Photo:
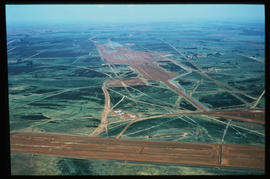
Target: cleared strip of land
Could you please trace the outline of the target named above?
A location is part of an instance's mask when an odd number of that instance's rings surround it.
[[[251,109],[247,110],[243,109],[238,109],[236,110],[223,110],[211,111],[201,112],[195,111],[176,113],[171,113],[163,114],[152,116],[147,117],[140,119],[143,120],[144,120],[156,118],[169,117],[184,115],[205,115],[218,117],[222,117],[230,119],[248,122],[261,124],[265,124],[265,112],[264,110],[260,110],[254,109],[256,110]]]
[[[100,138],[90,137],[72,136],[48,133],[24,133],[16,132],[11,134],[11,152],[28,153],[77,158],[84,158],[107,159],[131,161],[154,162],[163,163],[180,164],[204,166],[229,167],[265,169],[265,148],[261,146],[235,145],[231,144],[201,143],[178,142],[158,141],[132,140],[128,140],[109,138]]]

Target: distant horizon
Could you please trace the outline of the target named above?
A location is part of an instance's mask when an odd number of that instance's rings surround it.
[[[255,21],[264,22],[265,20],[264,5],[203,5],[205,4],[197,5],[146,5],[90,5],[47,5],[6,5],[6,22],[8,25],[33,23],[40,24],[46,24],[50,25],[58,23],[65,24],[74,24],[97,23],[136,23],[159,22],[190,21]]]

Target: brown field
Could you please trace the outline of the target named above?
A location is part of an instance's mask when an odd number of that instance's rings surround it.
[[[129,65],[137,70],[141,75],[147,79],[161,81],[166,81],[176,76],[178,76],[172,72],[168,72],[152,64],[152,62],[153,62],[164,59],[162,57],[163,54],[132,50],[121,47],[114,48],[112,49],[103,45],[98,44],[94,43],[98,48],[98,50],[103,59],[104,59],[109,63],[116,63]]]
[[[152,64],[145,64],[141,65],[137,65],[133,67],[144,77],[147,79],[152,80],[160,81],[165,82],[172,78],[178,76],[174,73],[170,72],[168,72]]]
[[[98,44],[95,43],[95,44],[98,48],[98,50],[101,56],[109,63],[115,63],[131,65],[132,66],[141,65],[145,63],[151,63],[153,62],[161,59],[160,56],[153,53],[146,52],[142,51],[136,51],[128,49],[121,47],[114,48],[112,49],[108,47]]]
[[[123,83],[128,86],[134,86],[141,85],[145,85],[145,84],[141,79],[137,78],[127,78],[123,79],[119,80],[120,79],[112,80],[108,81],[106,84],[107,87],[123,87]]]
[[[83,137],[44,133],[22,133],[16,132],[11,134],[11,152],[39,154],[77,158],[86,158],[107,159],[131,161],[156,162],[161,163],[181,164],[205,166],[228,167],[247,168],[264,169],[265,165],[265,148],[261,146],[233,145],[227,144],[205,143],[174,142],[160,141],[128,140],[108,138]]]

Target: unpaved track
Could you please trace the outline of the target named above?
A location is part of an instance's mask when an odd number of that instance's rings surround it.
[[[254,110],[250,109],[250,110],[241,109],[237,110],[223,110],[211,111],[201,112],[195,111],[189,112],[173,113],[161,114],[159,115],[142,118],[141,120],[153,119],[156,118],[169,117],[185,115],[206,115],[211,116],[222,117],[231,119],[236,120],[248,122],[261,124],[265,124],[265,111],[263,110]]]
[[[179,142],[157,141],[135,140],[128,140],[108,138],[83,137],[44,133],[22,133],[16,132],[11,134],[11,152],[37,154],[76,158],[84,158],[107,159],[131,161],[152,162],[203,166],[229,167],[263,169],[265,168],[265,148],[261,146],[235,145],[231,144],[201,143]]]
[[[88,135],[91,136],[98,136],[103,130],[105,128],[107,132],[107,119],[108,113],[109,113],[111,109],[110,108],[110,97],[108,91],[107,92],[106,82],[104,82],[102,88],[103,92],[105,96],[105,100],[104,109],[102,113],[101,119],[101,123],[100,124],[93,132]]]

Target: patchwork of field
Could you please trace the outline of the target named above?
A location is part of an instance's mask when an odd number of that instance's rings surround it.
[[[195,27],[191,24],[171,23],[140,24],[120,24],[105,28],[101,26],[89,24],[89,28],[74,27],[69,29],[58,27],[47,27],[48,31],[36,31],[8,32],[7,40],[8,56],[8,76],[10,123],[10,132],[28,132],[40,134],[54,134],[83,137],[114,138],[121,140],[134,140],[184,142],[219,145],[242,145],[248,147],[264,147],[265,141],[264,111],[265,107],[265,76],[264,35],[262,26],[252,23],[241,23],[201,24]],[[241,174],[245,171],[255,174],[265,172],[262,168],[255,170],[241,169],[237,168],[233,170],[210,167],[212,174],[222,170],[221,174]],[[26,160],[32,160],[28,154],[12,153],[12,173],[19,174],[16,159],[22,157]],[[79,161],[74,162],[69,161],[70,173],[81,165]],[[190,170],[190,174],[195,174],[196,166],[187,166]],[[210,168],[201,168],[200,170],[208,172]],[[42,153],[40,160],[46,160]],[[54,162],[62,160],[60,156]],[[253,30],[262,33],[252,33]],[[61,166],[66,166],[64,161]],[[58,167],[58,172],[63,171]]]

